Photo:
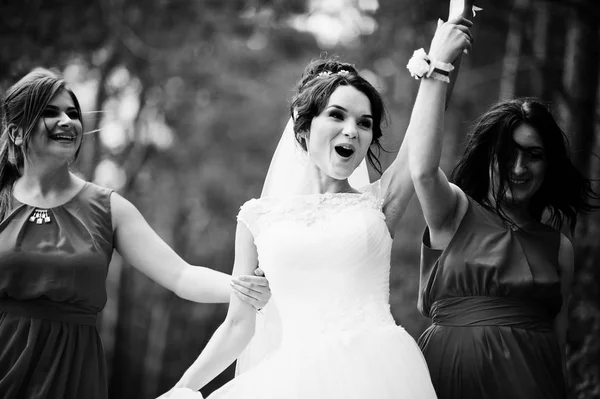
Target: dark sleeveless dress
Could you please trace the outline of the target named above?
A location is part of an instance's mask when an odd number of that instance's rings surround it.
[[[108,395],[104,352],[96,326],[97,315],[107,303],[105,281],[113,248],[109,190],[87,182],[80,192],[67,203],[49,210],[50,223],[37,224],[28,220],[36,208],[16,202],[11,213],[0,225],[0,399],[106,399]]]
[[[434,250],[429,247],[429,237],[426,229],[422,248],[419,299],[418,306],[421,313],[432,319],[433,323],[420,337],[419,344],[424,354],[439,399],[564,399],[566,395],[559,344],[553,329],[554,318],[560,310],[562,302],[558,260],[560,233],[548,226],[537,222],[528,224],[520,230],[512,230],[495,214],[469,198],[469,207],[455,235],[445,250]]]

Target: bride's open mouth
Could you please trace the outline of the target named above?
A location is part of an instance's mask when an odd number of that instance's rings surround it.
[[[340,145],[336,145],[334,148],[337,154],[344,158],[348,158],[352,156],[355,151],[354,147],[352,145],[346,144],[342,144]]]

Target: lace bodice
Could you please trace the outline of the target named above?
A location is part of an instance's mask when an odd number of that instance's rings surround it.
[[[382,202],[373,190],[368,189],[361,194],[346,193],[305,195],[285,199],[265,198],[250,200],[242,206],[237,219],[248,227],[254,236],[260,265],[269,279],[273,295],[282,319],[283,339],[303,337],[330,332],[356,331],[378,325],[389,325],[394,323],[389,310],[389,279],[391,246],[392,242],[381,208]]]

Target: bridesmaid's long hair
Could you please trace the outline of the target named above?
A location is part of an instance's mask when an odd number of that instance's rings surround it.
[[[529,212],[537,220],[541,220],[544,210],[549,212],[549,223],[559,230],[567,222],[572,233],[575,227],[578,212],[586,212],[599,208],[589,201],[598,197],[591,188],[591,182],[578,171],[570,160],[567,137],[556,122],[548,106],[539,99],[525,97],[502,101],[494,105],[477,120],[469,133],[467,145],[463,154],[451,175],[451,180],[473,199],[479,203],[494,210],[498,215],[509,223],[514,224],[501,210],[500,205],[505,198],[513,146],[513,131],[524,122],[536,130],[543,141],[547,166],[544,180],[541,186],[531,199]],[[495,203],[493,207],[488,198],[490,183],[490,169],[495,161],[498,163],[499,179],[499,188],[492,194]]]
[[[25,160],[24,155],[27,150],[32,134],[43,112],[54,96],[63,90],[67,90],[71,96],[79,115],[79,120],[83,123],[81,119],[81,111],[79,103],[73,92],[67,88],[66,83],[61,76],[49,70],[37,67],[8,89],[1,103],[0,146],[0,222],[6,217],[11,208],[13,184],[21,175]],[[16,146],[8,131],[13,126],[23,132],[23,142],[21,146]]]

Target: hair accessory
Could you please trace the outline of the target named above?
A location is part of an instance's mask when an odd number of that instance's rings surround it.
[[[407,64],[407,68],[414,79],[431,78],[449,83],[449,74],[455,67],[451,64],[442,62],[437,60],[433,57],[427,55],[423,48],[414,51],[413,55]]]
[[[331,71],[325,70],[327,71],[323,71],[317,74],[318,77],[322,77],[329,76],[333,74]],[[340,70],[336,73],[334,74],[344,76],[350,74],[350,72],[346,70]]]

